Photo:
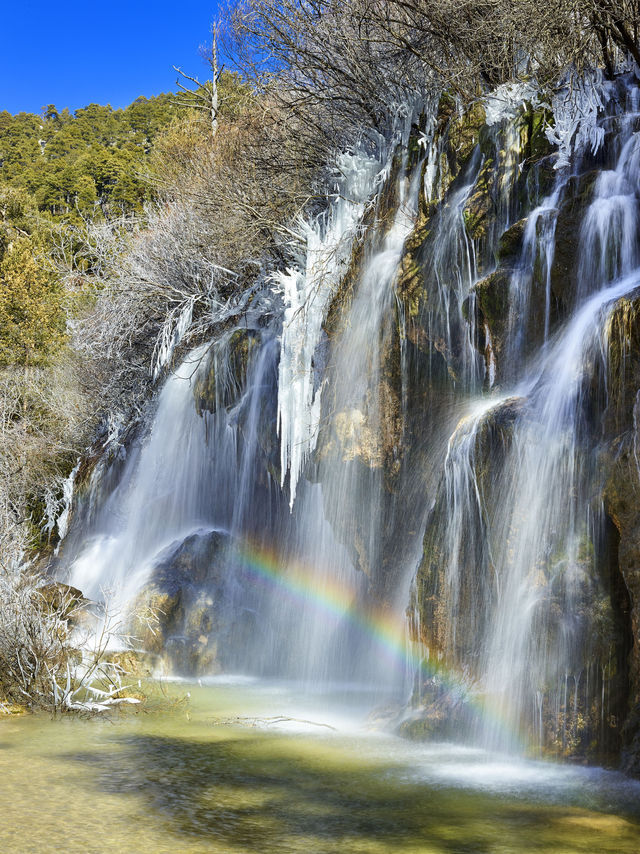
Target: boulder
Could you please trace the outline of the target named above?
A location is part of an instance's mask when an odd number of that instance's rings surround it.
[[[139,595],[134,610],[134,633],[145,651],[162,656],[171,671],[187,675],[197,675],[214,672],[221,667],[218,652],[219,637],[228,631],[228,616],[224,607],[226,569],[225,554],[229,544],[229,536],[223,532],[202,530],[168,546],[159,557],[149,578]]]

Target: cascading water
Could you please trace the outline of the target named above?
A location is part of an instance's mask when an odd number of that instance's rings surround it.
[[[608,583],[602,572],[604,542],[598,450],[608,313],[617,299],[640,286],[636,201],[640,192],[640,143],[634,120],[622,121],[611,132],[617,162],[589,183],[564,147],[553,183],[546,175],[544,199],[526,183],[526,90],[505,93],[506,105],[487,104],[487,129],[452,173],[432,115],[409,144],[410,116],[387,150],[383,144],[339,158],[341,176],[322,216],[297,226],[301,248],[296,268],[272,274],[244,317],[188,356],[164,384],[147,430],[128,443],[126,459],[98,465],[88,486],[78,486],[74,519],[59,556],[71,583],[92,598],[113,587],[122,606],[152,593],[165,609],[162,638],[174,668],[194,673],[221,669],[309,681],[364,681],[405,700],[413,679],[421,702],[451,692],[450,723],[493,748],[517,749],[522,740],[568,752],[582,739],[604,740],[596,730],[611,683],[606,659],[616,645]],[[581,217],[575,292],[559,307],[553,277],[563,204],[578,177],[589,200]],[[518,250],[507,264],[502,292],[479,291],[504,264],[496,245],[503,231],[520,228]],[[280,317],[263,309],[273,290],[283,305]],[[530,170],[550,168],[548,154]],[[403,652],[416,667],[407,677]]]
[[[285,302],[279,374],[278,427],[281,440],[281,470],[282,484],[288,472],[291,506],[295,500],[296,489],[303,467],[317,440],[322,386],[317,384],[313,362],[330,302],[340,281],[348,270],[352,245],[367,202],[380,178],[381,159],[361,153],[353,155],[342,155],[337,166],[342,176],[336,188],[336,197],[326,213],[312,224],[303,221],[300,225],[305,253],[297,268],[274,274],[274,280],[281,286]]]
[[[632,132],[624,144],[615,169],[602,171],[595,180],[594,199],[588,209],[580,230],[580,261],[578,275],[579,286],[578,299],[587,297],[595,287],[625,275],[638,266],[639,254],[637,193],[640,170],[640,135]]]
[[[592,613],[606,614],[610,593],[608,578],[597,573],[603,534],[602,510],[594,499],[602,490],[596,455],[600,436],[596,412],[604,410],[597,391],[598,376],[606,376],[606,321],[616,300],[640,286],[637,249],[638,138],[628,127],[615,168],[599,174],[581,226],[576,311],[552,338],[550,331],[550,272],[553,261],[558,208],[568,177],[560,173],[550,196],[529,215],[518,262],[511,279],[507,355],[513,362],[502,374],[516,379],[509,395],[476,402],[450,438],[442,485],[427,529],[425,548],[433,557],[421,569],[420,584],[433,590],[442,585],[435,605],[428,606],[433,623],[423,629],[431,644],[459,673],[459,680],[484,703],[484,716],[467,718],[467,725],[489,748],[518,749],[523,742],[562,752],[601,735],[602,721],[611,710],[609,702],[611,659],[617,638]],[[545,288],[544,328],[537,357],[524,361],[523,345],[533,277]],[[516,367],[526,370],[518,382]]]
[[[640,270],[595,295],[577,312],[546,358],[538,376],[519,390],[526,401],[525,416],[516,420],[498,494],[499,510],[494,512],[489,540],[492,544],[491,559],[496,576],[495,605],[490,622],[480,680],[502,725],[517,733],[534,711],[534,698],[545,697],[548,703],[557,702],[565,690],[565,680],[570,677],[578,684],[589,644],[598,645],[581,614],[583,604],[593,594],[595,567],[585,547],[590,535],[590,503],[594,473],[587,440],[585,377],[592,373],[601,351],[601,339],[609,305],[640,285]],[[558,722],[565,739],[576,724],[564,698],[560,702],[564,719]],[[485,737],[492,746],[505,746],[503,733],[491,724],[485,729]]]
[[[510,364],[515,365],[526,356],[527,329],[522,320],[530,315],[531,288],[535,275],[544,283],[544,313],[543,342],[549,339],[551,312],[551,272],[554,258],[555,234],[559,203],[568,178],[568,171],[561,171],[556,179],[553,190],[528,217],[524,234],[522,251],[510,283],[510,300],[508,348]]]
[[[340,583],[353,591],[352,615],[364,614],[381,606],[367,590],[376,587],[379,568],[382,562],[381,543],[385,520],[383,464],[393,438],[394,425],[390,424],[388,391],[382,375],[385,357],[392,344],[394,308],[393,282],[397,273],[403,247],[415,219],[419,168],[407,180],[404,163],[398,171],[398,209],[391,227],[380,235],[373,230],[360,277],[356,283],[350,307],[345,311],[326,373],[328,386],[315,475],[322,500],[323,516],[330,521],[332,530],[351,553],[337,573]],[[300,638],[313,674],[313,662],[323,661],[325,678],[331,672],[373,678],[380,684],[395,679],[397,674],[386,674],[375,660],[379,652],[347,613],[333,641],[333,655],[326,659],[327,633],[325,624],[311,619],[302,622],[307,640]],[[333,552],[326,533],[319,530],[313,519],[318,509],[307,504],[299,517],[302,541],[307,554],[321,556],[324,561]],[[406,590],[399,585],[393,600],[384,602],[389,618],[397,620],[397,631],[401,633]],[[335,568],[324,584],[335,584]]]
[[[65,554],[71,554],[68,581],[96,600],[106,593],[117,611],[133,601],[166,550],[194,533],[216,530],[232,536],[247,525],[250,515],[254,524],[261,525],[254,512],[264,464],[256,459],[261,450],[254,439],[261,398],[275,368],[274,338],[260,344],[257,331],[242,330],[222,336],[212,347],[204,345],[191,353],[168,379],[159,396],[151,428],[130,445],[116,486],[97,508],[88,507],[80,535],[71,535],[64,543]],[[234,338],[240,340],[249,381],[246,389],[239,385],[238,373],[230,363],[234,358]],[[94,473],[93,493],[99,490],[103,471],[99,467]],[[213,389],[207,387],[208,377],[215,377]],[[209,417],[207,408],[213,409],[217,415]],[[248,435],[249,441],[241,442],[241,435]]]
[[[461,352],[459,372],[464,384],[471,384],[478,375],[480,358],[472,343],[474,336],[473,330],[469,330],[463,315],[463,306],[477,277],[476,249],[466,230],[464,216],[464,209],[477,180],[480,163],[480,152],[476,151],[468,169],[468,180],[447,198],[439,215],[433,239],[433,250],[428,262],[428,268],[435,284],[435,304],[428,308],[428,334],[433,346],[443,347],[446,359],[453,359],[453,353]]]
[[[342,181],[327,213],[312,224],[300,225],[306,242],[305,269],[274,277],[288,303],[280,347],[273,329],[261,322],[258,303],[244,323],[191,353],[165,383],[149,431],[132,442],[118,474],[98,466],[89,489],[91,508],[76,507],[76,533],[65,540],[62,562],[69,565],[68,581],[94,599],[105,589],[117,591],[114,607],[121,608],[141,598],[160,604],[171,648],[173,666],[184,667],[199,657],[203,664],[254,673],[319,680],[361,676],[371,652],[361,638],[373,632],[365,627],[377,605],[368,590],[371,581],[356,566],[357,558],[328,519],[337,506],[351,532],[368,525],[361,555],[375,565],[377,528],[381,525],[380,478],[362,484],[345,463],[319,462],[321,484],[304,481],[295,495],[299,475],[318,438],[322,386],[315,375],[324,318],[347,270],[359,221],[379,179],[382,160],[365,154],[341,158]],[[330,368],[333,402],[346,418],[355,413],[349,441],[362,443],[370,463],[380,464],[379,439],[385,401],[379,399],[380,367],[388,342],[394,282],[405,238],[413,226],[420,167],[407,179],[405,158],[396,169],[398,209],[390,228],[383,217],[369,228],[364,251],[368,259],[353,284],[353,302]],[[202,590],[184,593],[172,567],[185,566]],[[397,629],[402,634],[405,593],[395,596]],[[276,400],[281,438],[279,453],[274,434]],[[282,486],[288,473],[290,513]],[[98,499],[102,480],[106,499]]]

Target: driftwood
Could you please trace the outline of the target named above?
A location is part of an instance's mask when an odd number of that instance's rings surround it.
[[[325,723],[281,715],[266,717],[237,716],[229,718],[218,718],[214,719],[214,723],[221,725],[237,725],[255,727],[255,726],[276,724],[284,722],[291,722],[304,724],[328,729],[333,731],[337,731],[335,727]]]

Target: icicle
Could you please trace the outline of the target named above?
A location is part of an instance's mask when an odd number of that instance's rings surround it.
[[[535,106],[540,105],[540,93],[538,85],[534,80],[529,82],[506,83],[499,86],[485,97],[486,126],[492,126],[514,118],[522,106],[528,102]]]
[[[340,155],[338,166],[343,178],[328,212],[313,222],[300,222],[298,228],[307,251],[298,268],[272,274],[273,280],[282,290],[285,304],[279,372],[278,413],[278,428],[281,445],[281,480],[283,484],[288,470],[290,475],[290,505],[294,503],[297,483],[306,460],[315,446],[319,421],[322,386],[317,387],[314,381],[313,358],[322,333],[322,326],[337,288],[349,265],[352,244],[367,201],[380,181],[381,164],[378,158],[362,153]]]
[[[179,310],[172,311],[165,320],[152,361],[152,374],[155,381],[163,368],[168,365],[176,348],[181,342],[191,326],[196,297],[192,296]]]
[[[552,99],[551,106],[554,118],[554,126],[547,128],[546,135],[549,141],[559,147],[559,155],[554,168],[558,170],[569,165],[573,154],[581,154],[590,148],[593,155],[598,152],[604,140],[606,130],[598,124],[598,117],[611,96],[612,84],[604,79],[602,71],[598,69],[588,75],[572,76],[567,83]]]
[[[79,461],[63,483],[63,497],[62,495],[63,507],[62,511],[58,516],[56,522],[58,531],[59,541],[63,540],[67,533],[73,497],[75,478],[79,469],[80,463]]]

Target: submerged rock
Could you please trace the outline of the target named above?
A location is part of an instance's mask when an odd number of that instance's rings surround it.
[[[397,728],[398,734],[413,741],[450,740],[461,741],[471,741],[474,728],[477,723],[477,714],[463,693],[438,686],[435,682],[429,680],[421,688],[422,695],[419,702]]]

